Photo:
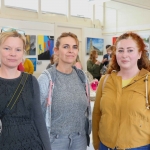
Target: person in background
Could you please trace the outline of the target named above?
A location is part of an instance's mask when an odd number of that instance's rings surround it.
[[[105,66],[108,66],[111,56],[112,51],[111,46],[112,45],[106,45],[106,47],[107,55],[106,53],[103,57],[103,61],[105,58],[106,60],[104,63]]]
[[[51,150],[48,134],[42,111],[40,103],[39,86],[36,78],[31,75],[17,70],[18,65],[19,65],[23,58],[25,47],[25,36],[21,34],[23,31],[10,28],[8,29],[2,28],[2,32],[0,35],[0,58],[1,62],[0,75],[0,150],[41,150]],[[19,89],[18,93],[19,95],[14,96],[17,89]],[[26,77],[23,82],[24,75]],[[21,87],[23,89],[21,92]]]
[[[150,63],[146,55],[146,48],[142,38],[138,34],[131,32],[127,32],[118,37],[115,46],[109,66],[107,73],[100,81],[97,89],[96,98],[93,111],[92,123],[93,143],[95,150],[121,149],[138,150],[150,150],[150,101],[147,100],[150,99]]]
[[[53,64],[57,63],[58,60],[56,59],[58,59],[56,55],[54,53],[51,57],[50,62],[46,68],[46,69],[50,69],[48,68],[52,67]]]
[[[75,34],[68,32],[70,33],[63,33],[57,38],[55,47],[54,52],[58,58],[58,63],[53,65],[52,67],[46,70],[39,76],[38,80],[40,87],[41,102],[43,110],[50,139],[52,150],[87,150],[87,144],[86,132],[85,128],[86,124],[87,117],[89,121],[89,125],[88,134],[90,134],[91,118],[90,106],[89,95],[89,84],[87,78],[82,70],[76,68],[76,67],[72,66],[76,59],[79,51],[79,42],[77,37]]]
[[[31,60],[27,58],[26,57],[24,61],[23,59],[24,72],[26,72],[30,74],[33,74],[34,70],[34,66]]]
[[[17,70],[18,70],[22,72],[24,72],[24,67],[22,62],[18,65]]]
[[[77,66],[75,67],[82,70],[83,68],[81,62],[79,58],[79,55],[77,55],[76,62],[75,60],[74,66]]]
[[[87,61],[87,70],[92,74],[93,78],[95,78],[99,80],[100,80],[101,74],[100,75],[100,70],[101,70],[103,66],[105,61],[107,60],[105,59],[104,58],[102,62],[101,62],[97,60],[98,56],[98,52],[96,50],[92,50],[90,53],[90,56],[88,60]]]

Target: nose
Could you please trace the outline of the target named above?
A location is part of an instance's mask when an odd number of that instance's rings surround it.
[[[70,53],[73,52],[73,48],[69,48],[69,51]]]
[[[122,55],[123,58],[125,58],[129,55],[128,54],[125,50]]]
[[[10,49],[10,55],[12,56],[16,56],[16,50],[12,49],[11,51]]]

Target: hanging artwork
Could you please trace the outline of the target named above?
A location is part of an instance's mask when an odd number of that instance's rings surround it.
[[[54,36],[48,36],[42,35],[38,35],[38,60],[50,60],[50,57],[53,55],[54,51],[53,52],[54,44]]]
[[[146,46],[147,54],[148,58],[150,58],[150,39],[149,41],[150,35],[146,34],[147,35],[141,35],[141,37],[143,40]]]
[[[95,50],[98,52],[98,55],[103,55],[104,45],[104,39],[98,38],[89,38],[88,36],[87,40],[87,44],[86,48],[87,46],[86,53],[88,56],[90,53],[90,51]]]
[[[35,58],[27,58],[31,60],[34,66],[34,71],[36,71],[36,69],[37,59]]]
[[[34,35],[26,35],[26,45],[25,49],[26,51],[26,55],[36,55],[36,36]]]
[[[112,45],[114,45],[118,37],[112,37]]]

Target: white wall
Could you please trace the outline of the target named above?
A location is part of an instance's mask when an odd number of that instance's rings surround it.
[[[26,21],[20,20],[8,19],[0,18],[0,23],[1,21],[0,28],[7,26],[22,29],[28,35],[47,35],[54,36],[54,40],[56,41],[57,37],[63,32],[72,32],[76,34],[78,38],[80,43],[79,54],[83,67],[84,70],[86,70],[86,62],[89,57],[89,56],[86,55],[86,39],[87,37],[98,38],[103,38],[102,35],[101,29],[89,28],[84,28],[80,26],[71,26],[63,24],[38,22],[34,21]],[[39,76],[44,69],[45,69],[49,62],[49,60],[43,60],[41,64],[37,64],[37,69],[34,73],[35,76]],[[36,53],[36,55],[29,55],[25,57],[37,58],[37,54],[39,53]],[[99,60],[101,60],[103,56],[99,56]],[[38,47],[35,49],[38,50]]]

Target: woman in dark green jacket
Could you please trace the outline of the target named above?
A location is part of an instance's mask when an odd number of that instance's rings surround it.
[[[90,56],[87,62],[87,70],[92,74],[93,78],[95,78],[99,80],[101,76],[100,71],[101,70],[103,66],[105,61],[107,61],[105,59],[101,62],[97,60],[98,54],[96,50],[92,50],[90,54]]]

